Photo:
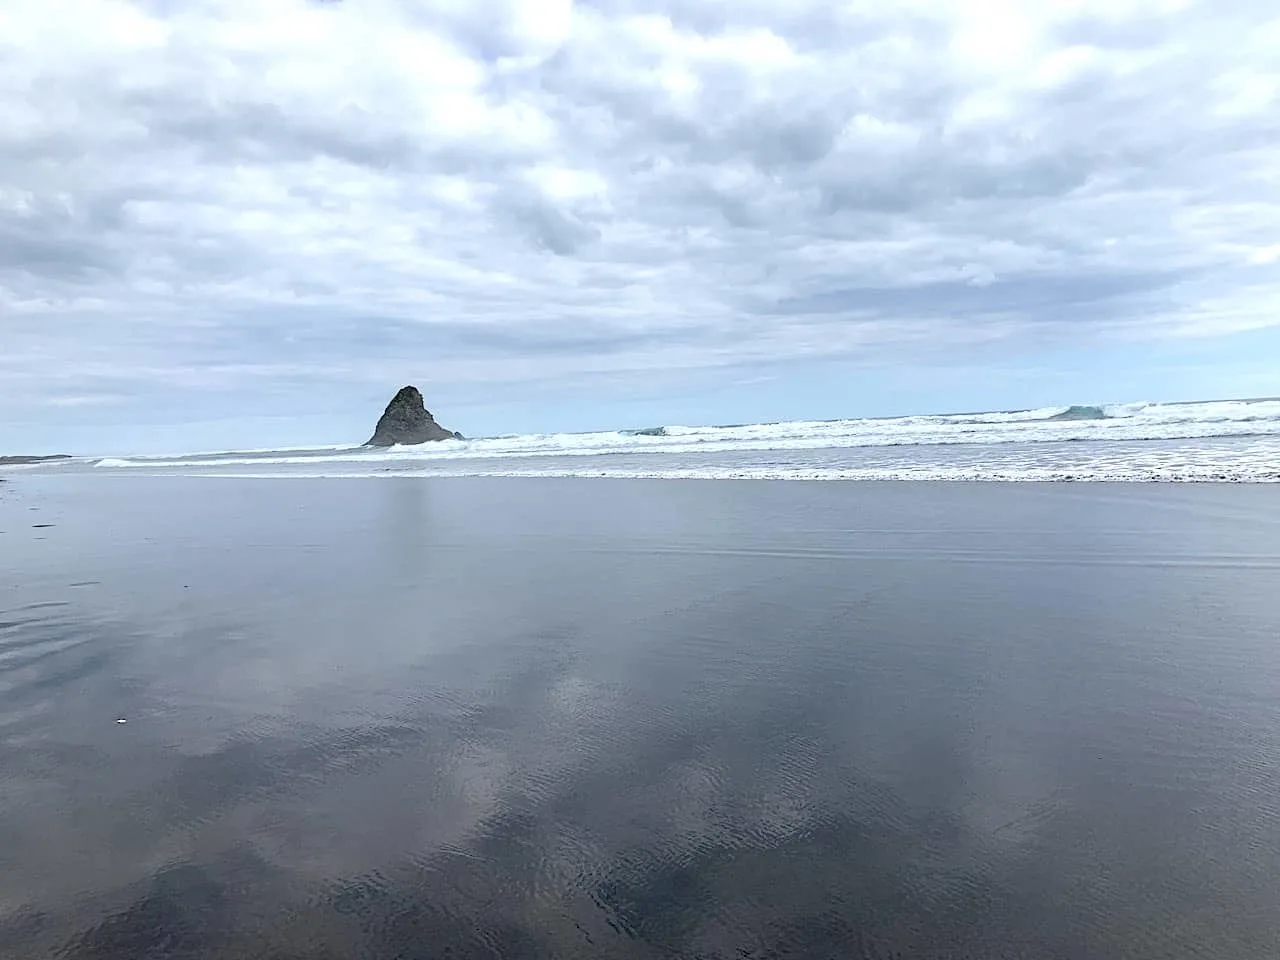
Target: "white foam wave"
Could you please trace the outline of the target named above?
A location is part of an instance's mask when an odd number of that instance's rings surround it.
[[[1184,441],[1146,444],[1101,444],[1010,445],[975,448],[923,447],[809,454],[706,458],[688,456],[545,460],[525,459],[384,463],[357,464],[316,461],[308,465],[274,464],[207,469],[201,465],[175,471],[158,469],[140,472],[153,476],[176,472],[181,475],[246,479],[441,478],[480,477],[727,480],[998,481],[1251,482],[1280,482],[1280,436],[1208,442]]]
[[[1079,482],[1280,483],[1280,469],[1258,466],[1157,469],[1147,468],[1127,469],[1116,466],[1089,466],[989,469],[937,466],[891,468],[819,468],[742,467],[718,469],[701,468],[654,470],[541,469],[412,472],[389,470],[348,473],[297,473],[245,472],[207,474],[208,478],[263,480],[291,478],[321,480],[397,478],[487,478],[657,480],[876,481],[923,482]]]
[[[180,460],[185,461],[196,459],[239,457],[251,457],[261,455],[273,455],[295,453],[321,454],[325,453],[357,450],[362,448],[350,443],[332,445],[258,448],[241,448],[234,450],[217,450],[137,455],[128,456],[127,461],[148,463]],[[98,459],[127,459],[107,457]]]
[[[453,440],[413,447],[371,448],[331,447],[309,450],[245,451],[164,458],[149,457],[107,458],[97,461],[100,467],[119,469],[139,467],[161,468],[313,465],[319,462],[387,465],[492,459],[602,456],[612,454],[660,454],[783,451],[874,447],[1044,443],[1057,441],[1170,440],[1239,436],[1280,436],[1280,399],[1172,404],[1134,403],[1087,407],[1056,407],[1022,411],[823,421],[796,421],[720,427],[672,425],[657,431],[615,431],[573,434],[536,434],[461,441]]]

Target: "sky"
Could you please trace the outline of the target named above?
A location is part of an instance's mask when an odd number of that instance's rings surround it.
[[[44,0],[0,5],[0,452],[152,452],[363,441],[397,387],[418,384],[439,421],[468,435],[1280,394],[1280,8],[1268,0],[851,0],[328,0]]]

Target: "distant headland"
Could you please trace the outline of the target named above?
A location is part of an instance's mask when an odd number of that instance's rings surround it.
[[[29,456],[20,456],[12,455],[8,456],[0,455],[0,466],[7,465],[22,465],[33,464],[57,460],[70,459],[69,455],[61,454],[59,455]]]

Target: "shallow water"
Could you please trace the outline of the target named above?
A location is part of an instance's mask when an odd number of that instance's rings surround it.
[[[1280,500],[1271,486],[809,483],[450,479],[246,480],[28,474],[0,487],[0,956],[25,957],[540,957],[1275,958],[1280,935]]]

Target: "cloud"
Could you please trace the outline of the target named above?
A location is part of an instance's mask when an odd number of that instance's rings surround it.
[[[1262,1],[1090,0],[1051,5],[1022,0],[832,4],[815,0],[465,0],[226,0],[222,2],[47,0],[0,11],[0,406],[13,411],[71,396],[162,396],[196,386],[248,397],[269,382],[395,385],[411,355],[437,380],[501,383],[653,369],[724,369],[776,358],[911,359],[916,349],[1114,337],[1200,336],[1278,324],[1276,229],[1280,216],[1280,18]]]

